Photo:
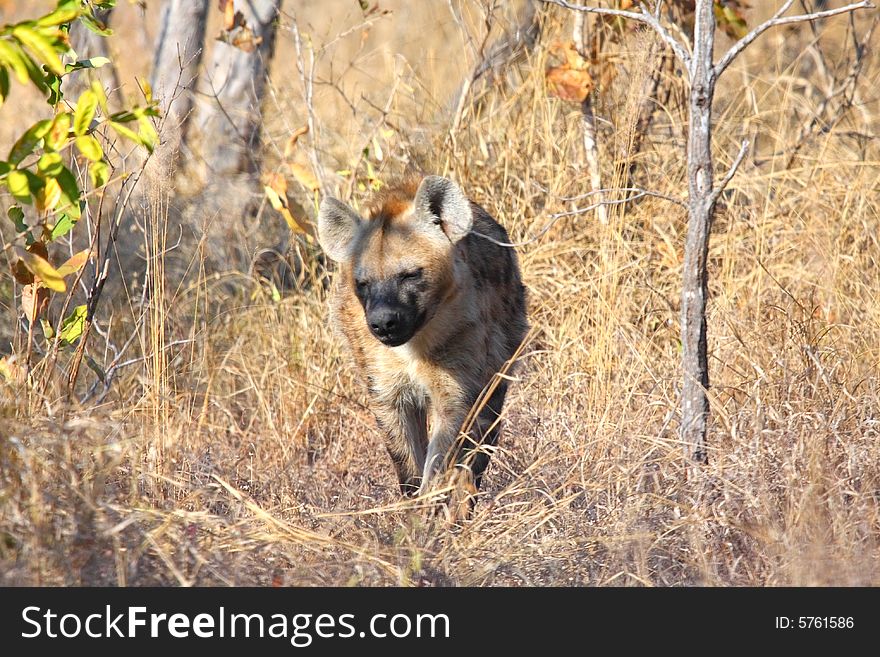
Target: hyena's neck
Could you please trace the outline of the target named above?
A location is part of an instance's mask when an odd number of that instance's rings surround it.
[[[437,353],[442,351],[452,336],[459,334],[465,327],[472,324],[477,320],[478,310],[474,301],[475,296],[470,288],[473,284],[467,280],[455,286],[422,328],[408,343],[393,349],[408,359],[423,360],[434,360]]]

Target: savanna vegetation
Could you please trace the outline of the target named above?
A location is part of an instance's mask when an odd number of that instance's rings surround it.
[[[688,76],[654,31],[613,16],[582,15],[548,2],[356,0],[266,2],[268,20],[229,0],[207,7],[200,48],[166,48],[171,2],[0,1],[0,260],[0,585],[876,585],[880,583],[880,69],[875,8],[772,28],[731,64],[715,91],[712,152],[717,178],[733,173],[718,199],[707,253],[709,406],[705,464],[697,464],[681,441],[681,289],[688,216]],[[366,402],[365,385],[328,322],[327,296],[332,270],[314,239],[314,216],[323,193],[361,206],[390,180],[413,170],[451,176],[507,228],[520,256],[532,326],[505,408],[505,428],[471,517],[455,525],[424,500],[403,500]],[[716,57],[787,3],[788,15],[841,8],[845,2],[715,2]],[[676,36],[693,34],[694,1],[664,2],[658,19]],[[581,4],[639,11],[639,1],[591,0]],[[247,71],[252,83],[235,87],[232,70]]]

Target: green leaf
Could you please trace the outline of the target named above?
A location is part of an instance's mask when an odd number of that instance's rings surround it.
[[[40,322],[43,330],[44,336],[46,339],[51,340],[54,336],[54,331],[50,323],[44,318],[40,318]]]
[[[61,213],[58,217],[58,219],[49,231],[49,240],[52,241],[68,234],[72,230],[76,223],[67,213]]]
[[[93,80],[90,89],[95,95],[102,110],[104,114],[107,114],[107,100],[106,95],[102,86],[98,80]]]
[[[139,134],[141,143],[145,146],[148,151],[152,152],[158,139],[157,132],[149,119],[144,116],[139,119]]]
[[[51,127],[45,136],[45,143],[46,147],[54,150],[60,150],[68,143],[71,120],[71,114],[68,112],[63,112],[56,115],[52,122]]]
[[[49,91],[49,95],[47,99],[48,104],[54,108],[60,103],[63,98],[63,93],[61,87],[61,77],[57,76],[52,73],[48,73],[45,78],[46,85]]]
[[[121,136],[126,138],[136,143],[141,143],[141,139],[139,135],[121,123],[114,121],[110,121],[110,124],[115,131]]]
[[[77,18],[81,11],[71,2],[59,4],[56,10],[38,19],[36,23],[37,27],[49,27],[67,23]]]
[[[42,93],[48,91],[46,78],[45,67],[42,67],[29,56],[25,56],[24,61],[26,66],[28,78]]]
[[[112,36],[113,31],[107,27],[104,23],[100,21],[88,14],[82,14],[80,17],[80,21],[91,31],[101,36]]]
[[[87,305],[76,306],[68,317],[64,319],[59,330],[58,337],[63,345],[70,345],[81,336],[84,330],[87,313]]]
[[[65,72],[64,66],[52,42],[43,35],[25,24],[19,24],[14,27],[12,33],[23,44],[41,61],[46,64],[49,70],[58,75],[63,75]]]
[[[55,176],[62,190],[62,199],[58,210],[68,213],[74,222],[80,218],[81,214],[80,198],[81,194],[76,180],[72,173],[66,167],[62,167],[62,171]]]
[[[24,264],[26,268],[36,276],[38,276],[47,287],[52,290],[58,292],[66,292],[66,287],[65,282],[54,267],[45,259],[20,247],[14,247],[14,251],[16,255]]]
[[[17,206],[11,206],[7,211],[7,216],[14,224],[17,232],[20,233],[27,231],[29,227],[27,225],[24,220],[24,213],[21,207]]]
[[[31,196],[29,182],[28,178],[25,172],[17,170],[9,171],[6,181],[9,191],[17,201],[25,203],[31,203]]]
[[[95,137],[91,135],[81,135],[76,138],[76,145],[82,155],[93,162],[101,160],[103,156],[103,151],[101,146]]]
[[[99,188],[105,185],[109,179],[109,168],[106,162],[102,161],[94,161],[89,166],[89,175],[94,188]]]
[[[10,89],[10,82],[8,72],[5,66],[0,66],[0,107],[5,101],[8,98]]]
[[[66,65],[67,72],[85,69],[93,69],[100,68],[111,63],[109,58],[101,56],[97,56],[89,59],[81,60]]]
[[[98,103],[98,99],[94,91],[90,89],[82,93],[77,103],[73,121],[74,133],[78,136],[85,134],[88,130],[94,117]]]
[[[25,63],[26,56],[17,44],[9,42],[0,39],[0,63],[4,64],[13,69],[20,83],[26,84],[29,78],[28,72],[28,68]]]
[[[13,146],[7,159],[11,163],[17,165],[35,149],[39,143],[48,132],[52,125],[52,121],[48,120],[42,120],[35,124],[24,133]]]
[[[37,163],[37,170],[45,176],[54,177],[58,175],[62,171],[63,167],[62,157],[60,153],[54,152],[45,152],[40,158]]]

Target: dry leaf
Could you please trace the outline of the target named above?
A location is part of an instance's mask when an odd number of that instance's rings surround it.
[[[18,364],[15,354],[0,358],[0,374],[6,381],[11,382],[24,383],[26,374],[25,369]]]
[[[299,183],[308,189],[313,192],[318,190],[320,186],[316,177],[313,173],[307,166],[295,163],[291,163],[290,167],[292,173]]]
[[[26,286],[22,289],[21,300],[21,308],[29,323],[33,324],[46,309],[49,301],[49,290],[40,282],[36,282]]]
[[[224,29],[228,31],[233,29],[235,25],[235,17],[234,0],[219,0],[219,9],[224,12]]]
[[[740,39],[746,36],[749,30],[744,15],[744,11],[749,8],[748,4],[739,0],[716,0],[714,4],[714,12],[717,23],[723,30],[727,36],[733,39]]]
[[[302,126],[293,132],[293,133],[285,145],[284,154],[284,159],[288,160],[300,137],[308,133],[308,126]]]
[[[305,213],[299,205],[291,202],[287,194],[287,180],[280,172],[270,175],[264,188],[267,198],[274,209],[278,211],[284,218],[289,228],[295,232],[313,237],[313,231],[308,221],[297,216],[305,217]],[[296,216],[290,209],[296,210]]]
[[[559,66],[549,68],[546,72],[546,78],[552,94],[564,100],[576,102],[583,102],[594,88],[595,84],[589,71],[591,63],[579,53],[572,42],[558,42],[552,45],[550,51],[566,61]]]
[[[47,287],[57,292],[65,293],[66,289],[65,282],[58,272],[48,261],[42,254],[46,252],[45,246],[40,243],[36,243],[26,250],[19,247],[14,247],[13,251],[19,259],[24,265],[34,276],[34,283],[42,281]],[[38,244],[43,248],[35,249]]]
[[[63,277],[64,277],[77,272],[83,267],[88,260],[91,254],[91,249],[86,249],[75,254],[59,267],[57,271]]]
[[[593,80],[588,71],[570,69],[564,66],[550,68],[546,74],[547,81],[550,86],[551,93],[564,100],[582,102],[588,97],[593,87]]]

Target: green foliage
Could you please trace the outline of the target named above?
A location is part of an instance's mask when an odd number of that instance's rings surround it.
[[[54,10],[38,18],[0,26],[0,108],[14,90],[11,83],[13,79],[23,85],[32,85],[46,96],[52,114],[37,121],[17,139],[0,165],[0,189],[4,188],[16,202],[6,214],[16,228],[12,249],[17,259],[12,267],[15,278],[23,287],[22,308],[29,322],[35,322],[46,305],[50,291],[62,293],[68,290],[65,278],[78,273],[89,259],[90,250],[82,251],[57,269],[51,264],[47,245],[72,233],[91,198],[98,198],[102,190],[112,179],[113,166],[107,158],[104,145],[114,139],[112,133],[151,151],[158,139],[151,120],[160,114],[147,89],[145,105],[110,113],[104,89],[96,82],[77,99],[66,99],[63,92],[63,79],[76,70],[100,68],[110,63],[106,56],[77,60],[68,38],[71,22],[79,21],[92,31],[106,36],[112,33],[96,16],[95,12],[113,7],[116,0],[59,0]],[[44,327],[44,337],[57,340],[61,346],[70,345],[82,335],[87,321],[86,306],[79,306],[54,330]],[[27,220],[24,206],[32,206],[35,219]],[[83,171],[79,180],[73,171]],[[89,188],[98,194],[87,196]]]
[[[87,312],[87,305],[78,305],[68,317],[63,320],[58,334],[58,338],[62,344],[70,345],[81,336],[84,330],[85,323]]]

